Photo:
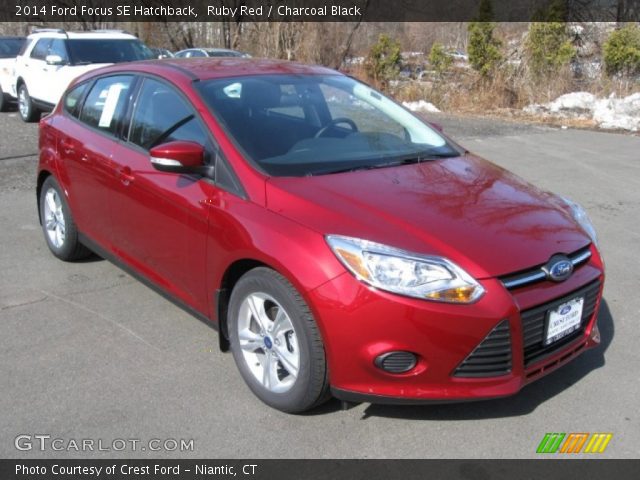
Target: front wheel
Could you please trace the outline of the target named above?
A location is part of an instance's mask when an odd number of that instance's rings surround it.
[[[32,99],[29,94],[28,90],[25,84],[21,84],[18,89],[18,105],[21,118],[24,122],[32,122],[37,121],[40,115],[40,112],[34,104]]]
[[[265,403],[279,410],[290,413],[298,413],[311,409],[326,400],[328,389],[327,369],[324,348],[315,320],[307,305],[294,287],[283,276],[270,269],[262,267],[250,271],[239,280],[233,290],[229,306],[228,329],[231,348],[237,367],[250,389]]]

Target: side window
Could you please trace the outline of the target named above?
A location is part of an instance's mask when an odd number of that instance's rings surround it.
[[[82,98],[89,84],[85,83],[74,88],[67,93],[64,100],[64,110],[73,116],[77,118],[79,114],[79,103]]]
[[[206,54],[203,52],[198,50],[194,50],[187,53],[187,57],[206,57]]]
[[[31,52],[30,57],[34,59],[41,60],[45,59],[52,39],[39,39]]]
[[[129,140],[133,143],[147,150],[155,146],[172,141],[192,141],[204,146],[207,152],[211,152],[212,148],[205,129],[198,118],[194,115],[192,107],[172,88],[161,82],[148,78],[145,79],[139,94],[131,122]]]
[[[89,125],[97,128],[101,130],[116,134],[126,108],[131,86],[133,81],[133,77],[128,75],[120,75],[102,78],[96,81],[88,95],[84,103],[80,117],[80,120]]]
[[[57,55],[62,58],[63,62],[68,63],[68,56],[65,44],[62,39],[53,39],[49,47],[47,55]]]

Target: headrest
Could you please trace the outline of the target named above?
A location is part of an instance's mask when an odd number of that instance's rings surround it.
[[[279,85],[264,80],[254,79],[243,81],[242,90],[242,97],[245,107],[255,110],[277,107],[281,105],[281,91]]]

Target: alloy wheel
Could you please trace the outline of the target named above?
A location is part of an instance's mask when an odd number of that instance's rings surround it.
[[[47,190],[45,195],[44,208],[44,223],[49,240],[54,247],[60,249],[64,244],[66,231],[65,226],[65,220],[61,200],[58,193],[55,189],[51,188]]]
[[[239,342],[243,357],[249,370],[263,387],[273,393],[283,393],[291,389],[296,381],[300,366],[300,352],[296,333],[288,313],[275,299],[266,293],[256,292],[245,297],[240,306],[237,325]]]

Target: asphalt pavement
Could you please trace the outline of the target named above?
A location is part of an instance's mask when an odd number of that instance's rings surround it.
[[[442,115],[432,116],[459,143],[546,189],[568,196],[586,207],[597,228],[607,267],[605,297],[599,317],[603,345],[509,398],[492,401],[438,406],[387,406],[359,404],[343,412],[336,400],[306,415],[292,416],[268,408],[253,396],[237,372],[231,355],[217,351],[217,333],[106,261],[97,258],[81,263],[61,263],[48,252],[37,220],[35,194],[37,126],[23,124],[15,112],[0,114],[0,423],[0,458],[106,458],[110,457],[225,458],[535,458],[535,450],[546,432],[610,432],[614,435],[603,457],[640,457],[640,416],[638,412],[640,357],[640,253],[640,136],[546,127]],[[151,439],[192,441],[192,449],[143,450]],[[72,447],[83,440],[101,440],[104,451],[78,451]],[[61,450],[40,450],[37,435],[49,435]],[[141,440],[134,452],[130,441],[122,452],[116,440]]]

